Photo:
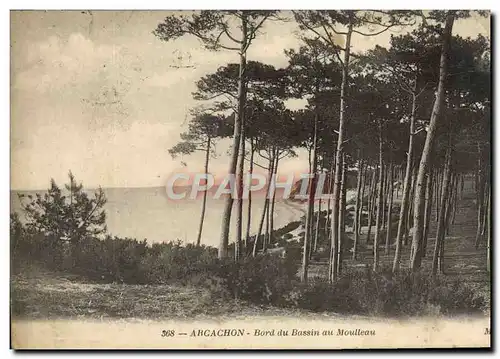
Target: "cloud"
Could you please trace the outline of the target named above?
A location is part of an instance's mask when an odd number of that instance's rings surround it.
[[[43,93],[69,85],[79,83],[84,83],[97,76],[106,68],[106,64],[119,61],[120,53],[120,46],[97,45],[80,33],[73,33],[66,40],[56,36],[51,36],[47,40],[33,44],[29,47],[25,61],[25,68],[15,74],[14,89],[34,90]]]

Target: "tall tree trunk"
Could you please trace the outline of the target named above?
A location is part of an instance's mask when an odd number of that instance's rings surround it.
[[[461,181],[460,188],[460,197],[461,201],[463,199],[464,191],[464,179],[465,175],[463,173],[460,177],[460,183]]]
[[[413,227],[413,201],[415,194],[415,190],[417,173],[417,169],[416,165],[413,169],[411,184],[410,196],[409,201],[408,216],[406,220],[407,225],[406,226],[406,230],[404,234],[404,245],[407,246],[409,242],[409,235],[410,231]]]
[[[407,220],[409,204],[409,199],[411,183],[411,178],[413,162],[414,141],[417,101],[416,91],[413,91],[412,102],[412,108],[410,120],[409,139],[403,188],[403,196],[401,202],[400,212],[396,240],[396,246],[395,255],[393,263],[393,272],[399,271],[401,257],[401,253],[403,241],[403,237],[407,231]],[[416,80],[414,89],[416,90]]]
[[[361,229],[362,225],[363,211],[364,199],[366,183],[367,173],[367,166],[365,162],[364,164],[364,168],[362,174],[361,192],[360,201],[360,207],[359,211],[360,211],[358,218],[358,226],[359,238],[361,235]]]
[[[320,220],[322,216],[321,212],[322,210],[322,200],[320,197],[318,205],[318,209],[316,219],[315,231],[314,238],[314,243],[313,252],[317,252],[318,244],[318,239],[320,231]]]
[[[276,190],[274,190],[272,196],[271,202],[269,219],[270,223],[269,242],[268,241],[269,244],[274,243],[274,233],[273,235],[274,227],[274,212],[276,196]],[[274,175],[276,175],[278,166],[279,159],[278,154],[276,149],[275,154],[275,162],[273,170]]]
[[[437,230],[432,266],[432,275],[434,276],[437,274],[439,258],[443,250],[443,244],[445,236],[446,206],[448,199],[451,168],[451,147],[449,146],[447,150],[446,157],[446,162],[443,174],[443,182],[441,202],[439,205],[441,208],[439,212],[439,216]],[[440,265],[441,269],[443,267]],[[450,139],[449,145],[451,141]]]
[[[457,174],[455,177],[455,181],[453,197],[454,198],[453,203],[452,223],[452,224],[456,224],[455,223],[456,214],[458,206],[459,198],[458,192],[459,182],[461,175]]]
[[[259,238],[261,237],[264,223],[265,219],[265,216],[267,212],[267,208],[269,204],[269,199],[268,201],[267,196],[264,203],[264,206],[261,219],[259,226],[259,228],[254,241],[253,248],[253,257],[255,257],[257,252],[257,247]]]
[[[389,168],[388,166],[384,166],[384,179],[383,190],[382,215],[381,228],[382,230],[386,228],[387,219],[388,191],[388,183],[389,173],[388,175]]]
[[[249,242],[251,229],[251,221],[252,195],[252,191],[249,191],[248,196],[248,207],[246,233],[245,240],[245,244],[246,252],[248,251],[247,247]],[[254,156],[255,152],[253,138],[250,138],[250,143],[251,147],[250,152],[249,176],[250,182],[252,177],[254,163],[253,165],[254,160]],[[251,181],[250,184],[248,185],[251,185]]]
[[[489,186],[488,197],[488,215],[487,220],[488,218],[488,222],[487,237],[488,235],[487,242],[487,271],[490,272],[491,270],[491,265],[490,261],[491,249],[490,247],[491,243],[491,185]]]
[[[201,211],[199,228],[198,233],[196,245],[199,246],[201,245],[202,232],[203,228],[204,221],[206,209],[207,191],[209,190],[205,190],[203,196],[202,203],[202,207]],[[205,175],[208,175],[208,169],[210,153],[211,145],[211,140],[210,136],[208,136],[207,143],[207,147],[205,151],[205,155],[204,170]]]
[[[478,179],[477,192],[476,196],[477,208],[477,228],[476,232],[475,245],[476,249],[478,248],[480,243],[481,237],[481,229],[483,215],[484,193],[484,177],[482,174],[482,168],[480,168],[477,175]]]
[[[328,194],[329,194],[327,202],[327,213],[325,219],[324,236],[328,242],[329,244],[330,235],[331,231],[330,228],[330,224],[331,202],[331,195],[333,187],[333,177],[334,167],[333,162],[330,167],[328,183]]]
[[[339,129],[338,135],[335,170],[335,177],[333,190],[332,209],[331,236],[331,244],[330,265],[329,278],[330,282],[335,282],[337,278],[337,265],[336,261],[337,257],[337,251],[336,244],[338,241],[338,221],[339,203],[341,180],[341,168],[344,140],[344,135],[346,123],[346,95],[348,84],[349,68],[351,41],[353,26],[353,19],[350,19],[347,31],[343,63],[342,68],[342,79],[340,93]]]
[[[319,115],[316,110],[314,121],[313,144],[313,155],[312,164],[310,167],[310,172],[311,176],[309,179],[308,189],[309,191],[306,217],[306,221],[304,241],[303,252],[301,282],[305,283],[307,282],[309,258],[309,251],[312,244],[312,226],[314,210],[314,204],[316,180],[317,158],[318,117]]]
[[[265,230],[264,239],[262,245],[262,253],[266,253],[268,246],[270,238],[270,231],[269,233],[270,227],[270,215],[271,199],[268,199],[268,205],[266,209],[265,220]]]
[[[342,164],[341,191],[341,197],[339,203],[339,216],[338,239],[339,239],[338,246],[338,252],[337,271],[338,275],[342,273],[343,256],[345,241],[345,222],[346,200],[346,169],[345,152],[342,157]]]
[[[386,233],[385,254],[389,256],[391,240],[392,232],[392,215],[393,199],[394,189],[393,185],[394,181],[393,176],[393,164],[392,159],[389,163],[389,167],[388,176],[389,187],[388,191],[389,199],[387,213],[387,229]]]
[[[235,257],[235,261],[238,261],[240,257],[242,245],[243,219],[243,180],[244,174],[245,152],[245,126],[244,122],[245,120],[242,116],[241,121],[241,126],[240,141],[239,152],[238,167],[236,183],[237,187],[238,194],[238,198],[236,200],[236,207],[237,211],[236,218],[236,230],[235,251],[234,255]]]
[[[436,223],[437,223],[439,219],[439,215],[441,199],[442,195],[443,179],[443,172],[440,170],[438,170],[437,181],[436,200]]]
[[[486,232],[487,218],[487,203],[488,199],[487,195],[488,191],[488,182],[485,180],[484,190],[483,191],[484,193],[482,197],[483,197],[483,203],[482,207],[483,207],[482,213],[483,211],[483,216],[481,222],[481,238],[482,236],[482,239]]]
[[[445,219],[445,235],[449,235],[450,231],[450,227],[451,217],[453,202],[453,196],[455,180],[455,176],[452,171],[450,174],[450,182],[448,190],[448,200],[446,208]]]
[[[425,199],[425,188],[424,183],[430,157],[436,133],[436,129],[444,100],[445,86],[445,81],[447,74],[447,62],[449,47],[451,41],[454,18],[454,12],[450,11],[447,14],[443,37],[440,64],[440,70],[438,88],[424,146],[418,172],[414,205],[414,231],[412,243],[412,248],[410,262],[410,268],[414,271],[418,271],[421,266],[422,255],[421,250],[421,242],[423,238],[423,219]]]
[[[363,162],[361,158],[358,161],[358,169],[357,188],[355,206],[355,214],[353,226],[354,226],[354,239],[353,246],[352,259],[355,260],[357,255],[357,248],[359,240],[360,228],[359,230],[360,220],[360,215],[362,203],[361,192],[361,188],[363,173]],[[358,157],[360,152],[358,150]]]
[[[243,116],[246,100],[246,81],[245,77],[246,63],[246,41],[242,41],[241,45],[238,83],[238,91],[237,95],[238,101],[238,109],[235,115],[234,130],[231,156],[228,173],[229,176],[235,176],[239,152]],[[226,258],[228,254],[229,235],[233,202],[233,195],[231,194],[226,197],[222,219],[220,242],[218,250],[218,258]],[[242,38],[247,39],[247,24],[246,19],[243,15],[242,22]]]
[[[431,219],[432,203],[433,201],[434,173],[433,171],[429,171],[427,179],[426,188],[426,199],[425,208],[424,231],[424,236],[423,241],[422,256],[424,257],[426,256],[428,239],[430,230]]]
[[[376,198],[376,190],[377,178],[376,169],[374,169],[373,172],[372,176],[372,180],[370,188],[370,194],[368,208],[368,227],[367,231],[366,242],[367,244],[371,242],[371,234],[373,218],[373,213],[375,208]]]
[[[379,254],[378,250],[380,239],[380,231],[383,212],[382,214],[383,191],[384,177],[383,150],[382,126],[379,121],[379,179],[378,196],[376,210],[376,217],[375,234],[373,246],[373,252],[374,256],[373,265],[373,271],[378,271],[379,263]]]
[[[267,211],[269,204],[269,194],[268,196],[269,190],[270,182],[273,171],[273,166],[274,160],[271,158],[269,158],[268,177],[265,195],[264,207],[261,218],[258,231],[254,242],[253,255],[255,258],[257,251],[257,243],[262,233],[264,222],[266,217]],[[263,242],[263,248],[264,246],[265,239],[265,235],[264,233]]]

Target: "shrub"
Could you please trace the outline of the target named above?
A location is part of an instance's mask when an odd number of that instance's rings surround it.
[[[450,284],[437,286],[430,292],[429,303],[438,306],[442,314],[452,315],[457,314],[475,314],[483,312],[486,308],[485,298],[477,295],[474,289],[457,280]]]
[[[82,243],[88,237],[94,237],[104,234],[106,230],[106,216],[103,207],[106,202],[106,198],[103,191],[99,188],[92,199],[83,189],[83,185],[77,183],[73,174],[69,172],[69,183],[65,185],[65,193],[52,178],[50,187],[44,194],[26,195],[18,194],[26,220],[26,230],[30,233],[38,233],[59,242],[58,246],[69,250],[69,255],[73,257],[70,263],[76,265]]]
[[[427,274],[415,273],[404,271],[394,274],[386,269],[376,273],[368,269],[364,271],[348,271],[342,274],[333,285],[321,279],[313,280],[306,285],[301,284],[295,287],[289,294],[289,301],[293,306],[317,312],[353,313],[392,317],[403,316],[410,316],[441,313],[446,315],[455,314],[471,314],[481,312],[485,307],[484,298],[476,295],[474,290],[462,283],[457,281],[453,283],[441,283]]]
[[[279,306],[284,306],[288,305],[286,298],[296,280],[296,276],[298,265],[295,261],[270,255],[263,255],[255,257],[247,257],[238,262],[230,261],[223,261],[219,262],[216,271],[228,293],[237,298],[259,304],[271,304]]]

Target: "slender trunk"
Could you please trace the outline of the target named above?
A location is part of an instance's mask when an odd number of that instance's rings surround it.
[[[399,170],[398,177],[397,190],[396,194],[396,198],[399,198],[400,194],[399,194],[403,180],[402,171],[403,173],[402,167],[400,167]]]
[[[383,154],[382,124],[379,121],[379,180],[378,195],[376,211],[376,217],[375,234],[373,246],[373,252],[374,256],[373,265],[373,271],[378,271],[379,263],[379,254],[378,250],[380,239],[380,231],[382,218],[383,214],[382,212],[383,192],[384,175]]]
[[[265,219],[266,217],[267,209],[269,205],[269,189],[272,172],[273,170],[272,165],[274,162],[270,157],[269,162],[268,175],[267,179],[268,178],[265,195],[264,208],[262,214],[261,219],[256,237],[254,242],[253,253],[254,258],[256,255],[257,249],[257,245],[258,241],[261,236]],[[265,246],[264,244],[265,240],[265,236],[264,234],[263,241],[263,249]]]
[[[475,245],[476,249],[478,248],[480,243],[481,237],[481,229],[483,213],[484,195],[484,183],[483,166],[481,158],[481,151],[479,141],[477,145],[478,149],[478,167],[476,177],[477,175],[477,188],[476,192],[477,212],[477,228],[476,232]]]
[[[367,171],[367,167],[365,162],[364,164],[364,168],[362,174],[361,194],[360,199],[360,212],[358,218],[358,230],[359,234],[358,237],[360,237],[361,233],[362,222],[363,214],[364,199],[366,183]]]
[[[201,240],[204,220],[205,216],[206,206],[207,194],[207,190],[205,190],[203,195],[201,212],[200,221],[197,239],[196,245],[199,246],[201,245]],[[207,140],[207,147],[205,151],[205,152],[204,172],[206,176],[208,173],[208,169],[210,152],[211,144],[211,140],[210,135]]]
[[[246,99],[245,71],[246,67],[246,49],[247,45],[246,41],[242,41],[241,45],[238,84],[238,109],[235,115],[234,129],[231,158],[229,166],[228,175],[234,176],[236,172],[237,163],[239,151],[242,126],[242,122]],[[233,195],[228,195],[225,200],[224,211],[222,216],[222,220],[220,242],[218,250],[218,258],[226,258],[228,254],[229,235],[233,202]],[[242,16],[242,38],[247,39],[247,24],[246,17]]]
[[[265,230],[264,239],[262,245],[262,253],[266,253],[269,242],[269,238],[270,220],[270,215],[271,199],[268,199],[268,205],[266,209],[265,216]]]
[[[275,160],[274,150],[270,150],[270,160],[269,183],[267,187],[266,196],[268,201],[268,205],[266,209],[266,228],[264,238],[262,245],[262,250],[264,254],[266,252],[270,241],[270,212],[272,204],[272,197],[269,197],[273,195],[269,193],[270,189],[270,182],[272,178],[274,172]]]
[[[383,191],[382,214],[381,228],[383,231],[386,227],[387,219],[387,214],[386,209],[387,211],[388,194],[387,196],[388,188],[388,179],[389,177],[388,172],[389,168],[388,166],[384,166],[384,178]]]
[[[453,202],[453,196],[455,179],[455,175],[452,173],[450,175],[450,182],[448,190],[448,199],[446,208],[445,219],[445,235],[449,235],[450,231],[450,222],[452,210]]]
[[[337,278],[337,265],[336,261],[337,257],[337,251],[336,244],[338,241],[338,220],[341,173],[341,162],[343,151],[344,134],[346,123],[346,94],[348,85],[349,67],[351,40],[353,27],[352,18],[349,23],[347,31],[344,55],[344,59],[342,67],[342,79],[340,93],[339,129],[338,135],[335,170],[335,177],[333,191],[332,209],[331,238],[332,247],[331,245],[329,278],[330,282],[335,282]]]
[[[359,239],[360,229],[359,231],[360,219],[359,221],[361,211],[359,206],[362,206],[361,189],[362,180],[363,174],[363,162],[360,158],[358,161],[358,170],[357,187],[355,207],[355,214],[353,226],[354,226],[354,239],[353,246],[352,259],[355,260],[357,255],[357,247]]]
[[[371,242],[371,234],[373,218],[373,213],[375,208],[376,196],[376,190],[377,178],[376,169],[373,170],[370,192],[370,197],[368,207],[368,227],[367,231],[366,242],[367,244]]]
[[[409,242],[409,235],[410,231],[413,227],[413,202],[415,194],[415,189],[417,173],[417,166],[413,167],[413,171],[411,183],[411,187],[409,201],[408,216],[406,220],[407,225],[406,226],[406,230],[404,234],[404,245],[407,246]]]
[[[392,218],[393,196],[394,192],[393,183],[394,183],[393,178],[393,164],[391,159],[389,166],[388,177],[389,187],[388,191],[389,199],[387,213],[387,228],[386,233],[385,254],[389,256],[391,240],[392,232]]]
[[[264,204],[264,208],[262,214],[261,220],[259,226],[258,232],[256,235],[253,246],[253,257],[255,257],[257,252],[257,249],[258,241],[262,234],[263,225],[264,225],[265,216],[267,212],[267,208],[269,204],[267,197],[266,198]]]
[[[237,184],[238,197],[236,200],[236,207],[237,211],[236,216],[236,230],[235,251],[234,255],[235,257],[235,261],[238,261],[240,257],[242,245],[243,219],[243,178],[244,174],[245,152],[245,127],[244,122],[245,120],[242,116],[241,123],[240,144],[239,153],[238,168],[236,184]]]
[[[460,183],[461,181],[460,190],[460,199],[463,199],[464,191],[464,179],[465,175],[462,174],[460,177]]]
[[[320,223],[322,207],[322,201],[323,200],[319,199],[318,209],[316,219],[315,231],[314,238],[314,244],[313,251],[316,252],[317,252],[318,243],[318,239],[320,231]]]
[[[399,271],[403,238],[404,234],[407,233],[407,221],[409,202],[409,198],[411,183],[411,173],[412,173],[415,129],[417,98],[414,90],[412,98],[412,110],[410,119],[409,140],[407,155],[402,198],[396,238],[396,246],[395,255],[393,263],[393,272]]]
[[[428,239],[430,230],[432,205],[433,200],[433,196],[434,178],[433,171],[430,171],[428,174],[426,186],[426,200],[425,209],[424,232],[423,244],[422,253],[423,258],[426,256]]]
[[[441,199],[443,195],[443,191],[444,175],[444,168],[443,171],[440,171],[439,179],[438,196],[438,203],[441,203]],[[438,222],[439,216],[439,211],[441,211],[441,209],[439,205],[437,208],[436,219],[436,223]]]
[[[445,80],[447,76],[447,62],[449,47],[451,41],[454,18],[454,12],[449,11],[447,15],[443,36],[443,40],[440,63],[440,70],[438,88],[424,146],[419,166],[414,205],[414,231],[412,243],[412,248],[410,262],[410,268],[414,271],[420,270],[422,257],[420,241],[422,241],[423,233],[423,220],[425,196],[425,188],[424,183],[430,157],[436,133],[436,129],[444,100],[445,86]]]
[[[491,270],[490,258],[491,252],[490,246],[491,244],[491,184],[488,193],[488,215],[487,220],[488,218],[488,222],[487,237],[488,235],[487,242],[487,271],[490,272]]]
[[[312,225],[314,209],[314,202],[316,182],[317,154],[318,120],[318,112],[316,111],[314,122],[313,145],[313,156],[312,165],[310,169],[311,178],[309,178],[309,183],[308,187],[309,191],[308,198],[308,202],[306,218],[306,224],[303,249],[302,272],[301,280],[304,284],[307,282],[309,258],[309,253],[310,247],[312,243],[311,237],[312,233]]]
[[[481,223],[481,234],[482,238],[484,236],[486,232],[487,215],[487,204],[488,198],[486,195],[488,192],[488,182],[485,181],[485,187],[483,197],[483,206],[482,204],[483,211],[483,215]]]
[[[251,221],[252,195],[252,191],[249,191],[248,196],[247,224],[246,229],[245,244],[245,248],[247,248],[249,242],[251,229]],[[253,139],[251,137],[250,142],[251,147],[250,152],[250,158],[249,171],[250,179],[252,178],[254,157],[255,152]]]
[[[342,271],[343,258],[343,254],[345,242],[345,218],[346,196],[346,185],[345,181],[346,169],[345,152],[342,157],[342,161],[343,165],[342,164],[341,191],[341,197],[339,203],[339,216],[338,239],[339,239],[338,246],[338,250],[337,273],[340,275]]]
[[[443,174],[443,178],[441,203],[439,205],[441,208],[439,216],[437,230],[436,239],[433,258],[432,265],[432,275],[435,276],[438,270],[438,263],[443,247],[442,242],[444,242],[445,232],[445,224],[446,206],[448,199],[449,185],[450,181],[451,151],[451,147],[448,147],[446,155],[446,162]],[[442,267],[440,262],[439,267],[443,268]]]
[[[327,213],[325,218],[324,237],[326,238],[327,242],[328,243],[329,243],[330,235],[331,231],[329,226],[330,224],[331,202],[331,196],[333,184],[333,176],[334,166],[332,163],[330,170],[328,182],[328,195],[329,193],[327,204]]]
[[[274,243],[274,233],[273,235],[274,227],[274,212],[276,195],[276,191],[274,189],[272,196],[269,219],[270,223],[269,239],[268,244],[270,244]],[[275,157],[275,161],[274,165],[273,170],[274,175],[276,175],[278,166],[279,158],[276,150]]]
[[[452,224],[455,224],[456,213],[457,211],[459,199],[458,191],[459,183],[461,175],[458,175],[458,173],[455,177],[455,181],[453,197],[454,198],[453,203],[452,222]]]

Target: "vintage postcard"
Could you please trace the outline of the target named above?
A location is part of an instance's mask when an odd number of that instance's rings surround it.
[[[11,197],[10,201],[11,315],[11,348],[18,349],[277,349],[491,348],[491,115],[491,51],[490,12],[482,10],[279,10],[113,11],[81,10],[77,11],[11,11]]]

